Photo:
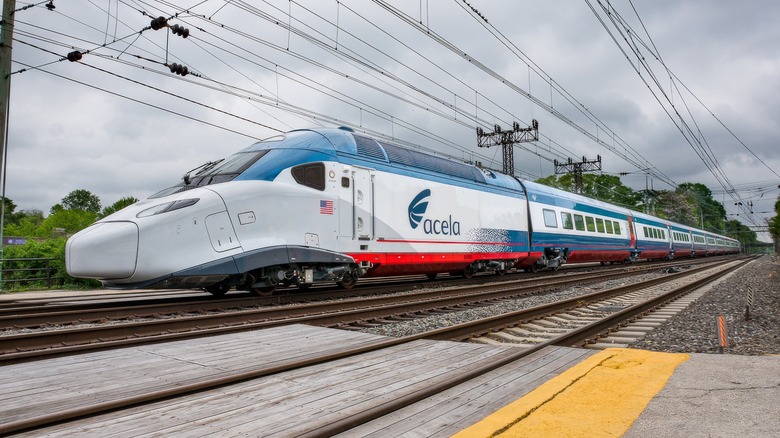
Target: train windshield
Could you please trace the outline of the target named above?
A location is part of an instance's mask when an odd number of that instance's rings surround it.
[[[163,197],[196,187],[203,186],[231,181],[270,151],[266,150],[254,151],[245,150],[232,155],[228,158],[205,163],[187,172],[182,178],[182,182],[172,187],[167,188],[150,196],[150,199]]]

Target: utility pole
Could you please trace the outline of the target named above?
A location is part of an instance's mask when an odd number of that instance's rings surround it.
[[[503,168],[502,172],[507,175],[514,176],[514,168],[513,145],[518,143],[538,141],[538,122],[534,118],[530,127],[525,128],[521,128],[517,122],[513,122],[513,129],[509,131],[502,131],[499,125],[494,125],[494,132],[487,133],[480,127],[476,128],[479,147],[488,147],[501,145],[503,150]]]
[[[583,156],[581,162],[574,162],[570,157],[567,162],[560,162],[556,159],[554,160],[555,174],[572,173],[574,174],[575,182],[575,192],[581,195],[583,188],[582,172],[599,171],[602,169],[601,164],[601,158],[598,154],[596,160],[588,160]]]
[[[5,208],[5,192],[6,170],[7,146],[9,112],[10,92],[10,79],[12,55],[12,44],[14,21],[15,0],[3,0],[2,20],[0,24],[0,181],[2,198],[0,205],[0,290],[2,290],[2,267],[4,255],[3,247],[4,241],[3,235]]]

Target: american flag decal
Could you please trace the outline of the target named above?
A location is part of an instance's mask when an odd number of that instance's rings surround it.
[[[323,214],[332,215],[334,211],[333,208],[333,201],[329,200],[320,200],[320,214]]]

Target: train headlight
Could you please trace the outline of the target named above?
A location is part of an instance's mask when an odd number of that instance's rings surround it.
[[[168,212],[191,206],[195,204],[199,201],[199,198],[192,198],[188,199],[184,199],[165,203],[154,206],[140,212],[135,216],[138,218],[146,217],[159,214]]]

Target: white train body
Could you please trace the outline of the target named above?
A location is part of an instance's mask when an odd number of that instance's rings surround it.
[[[350,288],[359,277],[448,272],[466,276],[486,270],[502,273],[513,267],[532,270],[582,262],[630,262],[635,260],[739,253],[739,241],[627,209],[356,134],[348,129],[297,130],[255,144],[224,160],[203,165],[194,176],[185,175],[183,182],[103,219],[68,239],[65,264],[71,276],[96,278],[113,288],[204,288],[218,295],[233,287],[266,293],[283,283],[304,287],[317,282],[334,282]]]

